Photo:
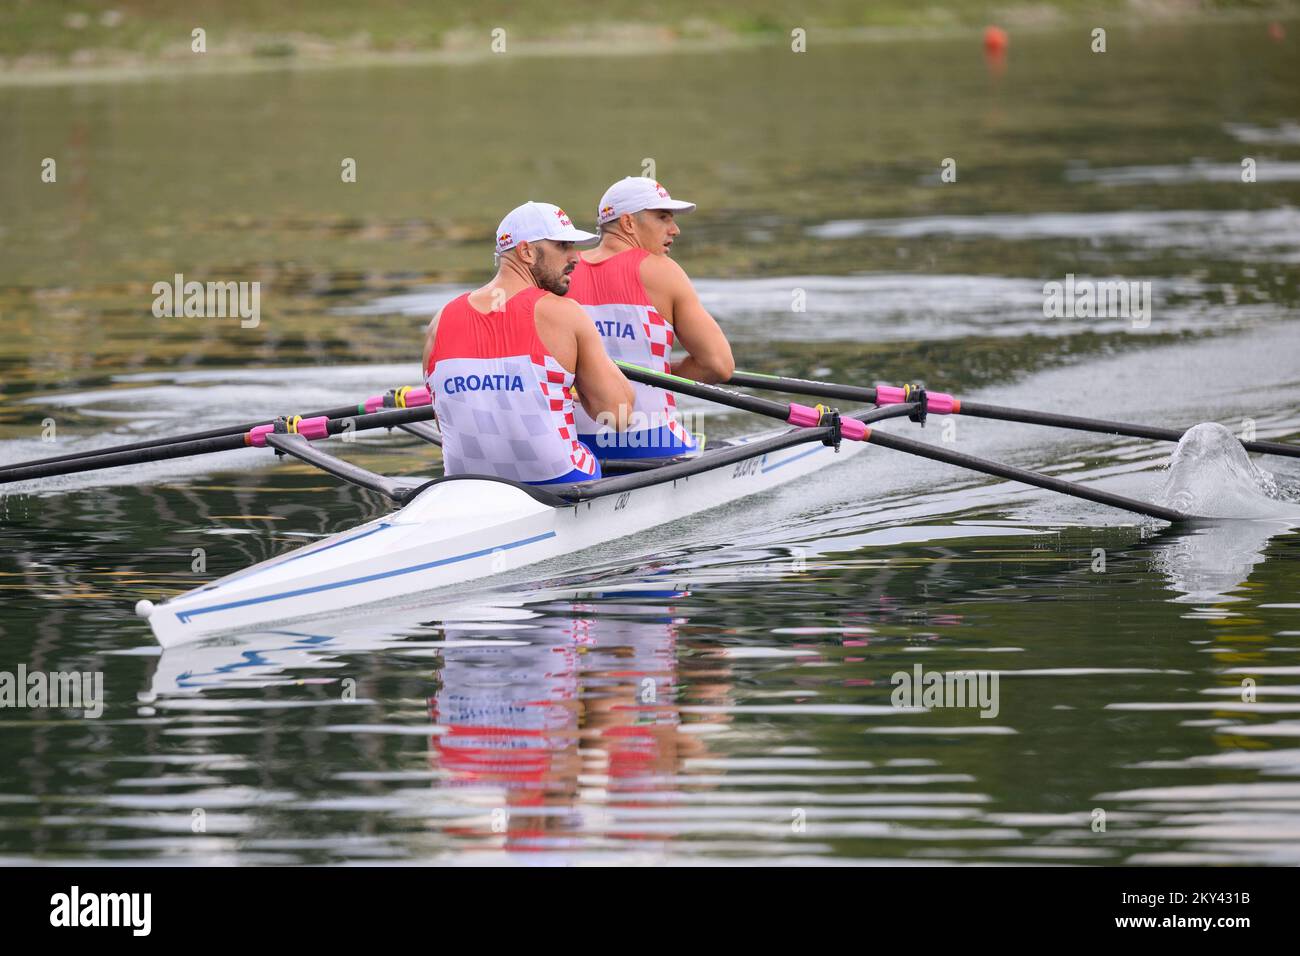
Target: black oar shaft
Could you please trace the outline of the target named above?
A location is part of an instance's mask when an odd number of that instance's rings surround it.
[[[246,447],[244,434],[235,434],[128,450],[113,451],[98,456],[79,459],[36,463],[11,468],[0,474],[0,484],[78,473],[94,470],[193,456]]]
[[[1182,438],[1186,430],[1126,423],[1068,415],[961,401],[960,414],[992,419],[1065,428],[1098,433],[1176,442]],[[1247,451],[1300,458],[1300,447],[1275,442],[1243,441],[1240,442]]]
[[[1178,442],[1187,429],[1168,428],[986,404],[961,400],[954,414],[1139,438]],[[728,384],[822,397],[872,402],[877,401],[877,389],[835,383],[738,371],[731,376]],[[1243,447],[1250,452],[1300,458],[1300,446],[1277,442],[1241,440]]]
[[[967,469],[1020,482],[1060,493],[1175,523],[1193,520],[1193,516],[1177,511],[1076,483],[946,449],[877,430],[872,430],[868,438],[869,443],[950,464]]]
[[[0,466],[0,478],[14,470],[91,458],[98,458],[108,454],[136,451],[175,444],[244,434],[257,427],[272,423],[273,419],[264,419],[257,421],[225,426],[176,435],[151,439],[95,450],[87,450],[6,466]],[[359,413],[359,406],[355,404],[304,414],[303,418],[324,417],[333,419]]]
[[[100,455],[77,460],[34,463],[12,468],[0,474],[0,484],[115,467],[188,457],[247,447],[247,432],[128,450],[114,450]],[[377,428],[388,428],[434,418],[434,410],[431,405],[410,409],[395,409],[367,414],[345,414],[356,410],[355,406],[346,410],[344,416],[331,418],[326,427],[330,435]]]
[[[1193,520],[1193,516],[1178,511],[1012,466],[945,449],[870,428],[864,439],[870,443],[998,477],[1004,478],[1174,523]],[[780,419],[790,407],[759,399],[765,407],[749,405],[755,399],[725,389],[618,363],[629,378],[740,408],[745,407]],[[885,407],[859,420],[866,422],[908,412],[916,407],[916,402]]]
[[[425,421],[436,417],[434,407],[430,405],[407,409],[389,409],[382,411],[364,414],[355,414],[331,419],[328,424],[329,435],[337,435],[351,431],[384,428],[393,428],[406,424]]]
[[[618,366],[630,380],[664,388],[766,416],[786,420],[790,412],[790,405],[748,395],[714,385],[703,383],[669,374],[655,372],[617,360]]]
[[[872,403],[876,401],[877,393],[875,388],[768,375],[737,370],[730,378],[728,384],[744,387],[767,389],[806,395]]]

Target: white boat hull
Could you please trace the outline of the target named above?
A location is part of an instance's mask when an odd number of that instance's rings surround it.
[[[150,626],[162,647],[172,647],[224,633],[325,614],[482,579],[609,542],[774,488],[856,455],[865,444],[845,441],[838,451],[819,443],[799,445],[675,480],[560,507],[543,502],[513,484],[488,479],[459,478],[434,483],[398,511],[168,600],[148,611]],[[749,437],[765,438],[779,431]]]

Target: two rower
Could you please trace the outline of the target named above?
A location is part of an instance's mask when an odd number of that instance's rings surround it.
[[[576,229],[562,208],[532,201],[509,212],[496,232],[497,273],[485,286],[451,300],[436,314],[427,331],[423,366],[442,434],[445,474],[493,475],[533,485],[590,480],[601,476],[599,460],[577,435],[573,389],[576,385],[583,409],[589,416],[611,421],[619,430],[626,426],[634,399],[633,387],[609,358],[589,317],[577,303],[564,297],[578,259],[575,243],[596,239],[595,235]]]
[[[490,474],[536,485],[600,478],[599,459],[673,457],[695,451],[698,445],[678,419],[671,391],[628,381],[609,358],[709,382],[726,381],[735,369],[730,346],[683,271],[668,255],[679,229],[674,216],[695,210],[693,203],[675,200],[654,180],[630,176],[607,189],[598,209],[599,245],[580,256],[573,244],[598,237],[576,229],[560,208],[532,201],[508,213],[497,231],[498,272],[488,284],[445,305],[429,324],[423,365],[442,432],[445,474]],[[687,350],[688,358],[671,367],[670,356],[675,341]]]

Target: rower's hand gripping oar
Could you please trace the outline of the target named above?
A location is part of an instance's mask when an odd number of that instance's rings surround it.
[[[620,361],[616,363],[629,379],[702,398],[804,427],[837,426],[832,438],[863,441],[990,475],[1020,482],[1174,523],[1196,520],[1196,516],[1039,473],[914,441],[894,434],[874,431],[859,419],[841,416],[834,410],[778,402],[669,374],[659,373]],[[913,406],[910,417],[923,423],[926,412],[946,407],[951,396],[936,397],[922,389],[896,389],[904,404]]]
[[[291,416],[240,425],[224,426],[205,431],[149,440],[118,446],[0,467],[0,484],[134,464],[185,457],[249,446],[264,447],[261,436],[277,429],[278,423],[297,422],[294,431],[314,440],[355,428],[402,427],[433,418],[432,397],[427,388],[405,386],[367,399],[357,404],[301,416]],[[389,411],[408,413],[386,419],[372,418]],[[320,423],[353,423],[320,426]]]
[[[928,411],[938,414],[955,414],[1100,433],[1176,442],[1182,438],[1185,430],[1144,425],[978,403],[958,399],[945,393],[928,392]],[[883,386],[875,388],[738,371],[731,376],[728,384],[747,387],[886,405],[906,401],[906,388]],[[1244,440],[1240,442],[1247,451],[1289,457],[1300,457],[1300,446],[1277,442]]]

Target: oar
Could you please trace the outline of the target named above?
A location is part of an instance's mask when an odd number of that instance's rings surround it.
[[[104,454],[72,460],[30,463],[11,467],[0,474],[0,484],[42,478],[134,464],[196,456],[247,447],[266,447],[265,435],[278,432],[296,434],[315,440],[346,432],[378,428],[391,428],[434,418],[432,405],[412,408],[395,409],[359,415],[294,417],[256,426],[239,434],[224,435],[131,449],[116,449]]]
[[[936,414],[956,414],[1124,436],[1178,442],[1183,437],[1183,430],[1097,419],[965,401],[944,393],[927,392],[929,411]],[[738,371],[731,376],[728,384],[790,393],[868,402],[883,405],[905,401],[908,389],[891,386],[874,388]],[[1290,457],[1300,457],[1300,446],[1277,442],[1244,440],[1240,442],[1247,451]]]
[[[272,424],[276,419],[272,418],[247,423],[224,426],[172,436],[167,436],[99,449],[94,449],[10,465],[0,466],[0,480],[20,480],[7,477],[7,473],[13,470],[100,457],[245,434],[256,428]],[[313,412],[300,416],[305,419],[318,418],[334,419],[371,413],[384,408],[419,407],[430,403],[426,388],[409,386],[394,389],[356,404]]]
[[[897,435],[874,430],[855,418],[839,418],[838,412],[793,403],[787,404],[743,394],[718,386],[698,382],[675,375],[659,373],[620,361],[616,363],[629,379],[701,398],[805,427],[838,425],[842,439],[863,441],[998,477],[1004,478],[1174,523],[1198,520],[1196,516],[1035,472],[918,442]],[[919,407],[919,402],[907,403]]]

